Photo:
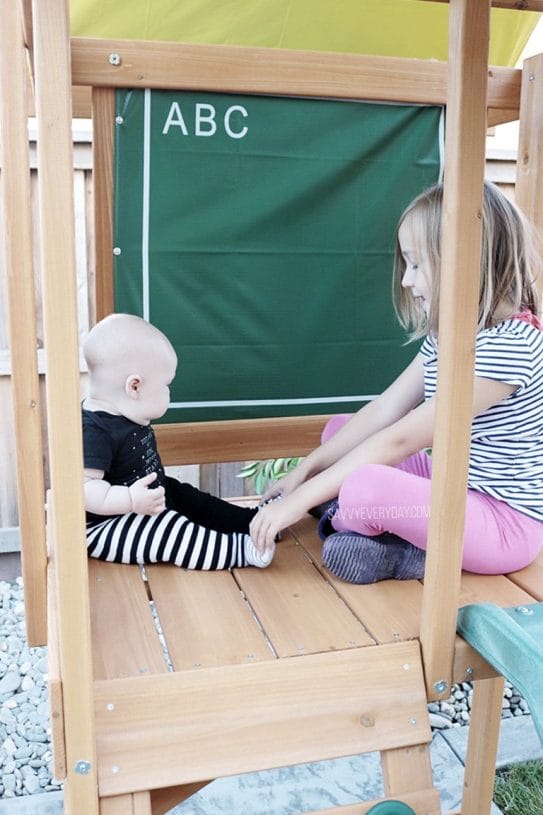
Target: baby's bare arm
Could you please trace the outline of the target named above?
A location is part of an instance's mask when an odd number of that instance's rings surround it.
[[[104,471],[85,468],[84,473],[84,484],[85,510],[100,515],[110,515],[125,514],[132,512],[139,514],[156,515],[165,510],[165,492],[163,487],[148,488],[156,479],[158,474],[153,473],[143,477],[129,487],[118,485],[112,485],[103,479]]]

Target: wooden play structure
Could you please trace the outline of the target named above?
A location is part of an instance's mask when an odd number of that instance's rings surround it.
[[[516,199],[528,215],[543,227],[543,55],[528,60],[523,70],[488,67],[490,0],[451,0],[449,63],[222,46],[70,39],[66,0],[4,1],[0,17],[2,188],[6,232],[4,255],[8,291],[18,462],[18,480],[28,636],[31,645],[47,643],[56,777],[65,779],[65,809],[71,815],[160,815],[216,777],[371,751],[381,751],[385,798],[405,801],[417,815],[442,813],[430,766],[427,700],[448,697],[453,682],[474,681],[475,686],[462,815],[484,815],[490,808],[504,679],[456,633],[457,607],[478,601],[518,607],[543,600],[543,559],[519,573],[491,578],[460,573],[470,415],[480,239],[480,213],[487,122],[521,121]],[[314,521],[309,517],[285,534],[272,568],[198,574],[163,566],[147,567],[145,581],[139,567],[87,561],[85,550],[71,164],[72,86],[92,88],[97,319],[113,310],[112,273],[113,129],[115,87],[143,87],[447,104],[446,155],[439,379],[429,548],[425,580],[354,586],[333,579],[322,566]],[[325,416],[160,426],[157,433],[164,464],[239,460],[304,454],[317,444]],[[40,247],[47,368],[46,384],[50,482],[47,504],[47,547],[36,361],[27,125],[27,68],[30,63],[38,124]],[[497,0],[500,8],[543,11],[543,0]],[[375,800],[332,810],[345,815],[368,813]],[[160,639],[149,601],[154,601],[165,644]]]

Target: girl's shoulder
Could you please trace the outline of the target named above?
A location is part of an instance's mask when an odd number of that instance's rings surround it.
[[[533,347],[543,347],[543,328],[536,319],[534,323],[525,319],[521,316],[514,316],[501,321],[493,326],[479,331],[476,338],[477,346],[482,345],[507,343],[512,349],[516,346],[520,348]]]

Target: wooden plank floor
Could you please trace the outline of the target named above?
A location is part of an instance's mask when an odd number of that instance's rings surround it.
[[[219,572],[192,572],[161,565],[147,567],[144,575],[139,567],[90,561],[89,570],[95,679],[110,679],[266,661],[329,652],[363,648],[415,639],[418,634],[423,585],[418,581],[386,581],[366,586],[356,586],[336,579],[321,565],[321,547],[312,518],[307,517],[284,535],[271,568],[264,570],[250,568]],[[464,573],[462,581],[461,604],[485,601],[504,606],[524,605],[543,599],[543,555],[529,568],[508,576],[484,577]],[[465,667],[477,666],[477,678],[493,674],[459,637],[455,681],[466,680]]]

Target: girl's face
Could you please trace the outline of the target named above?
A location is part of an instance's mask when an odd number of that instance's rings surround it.
[[[398,239],[403,258],[406,266],[401,282],[402,286],[410,290],[413,297],[420,299],[423,310],[428,315],[431,301],[431,287],[429,271],[417,247],[419,243],[416,239],[411,218],[407,217],[400,227],[398,233]]]

